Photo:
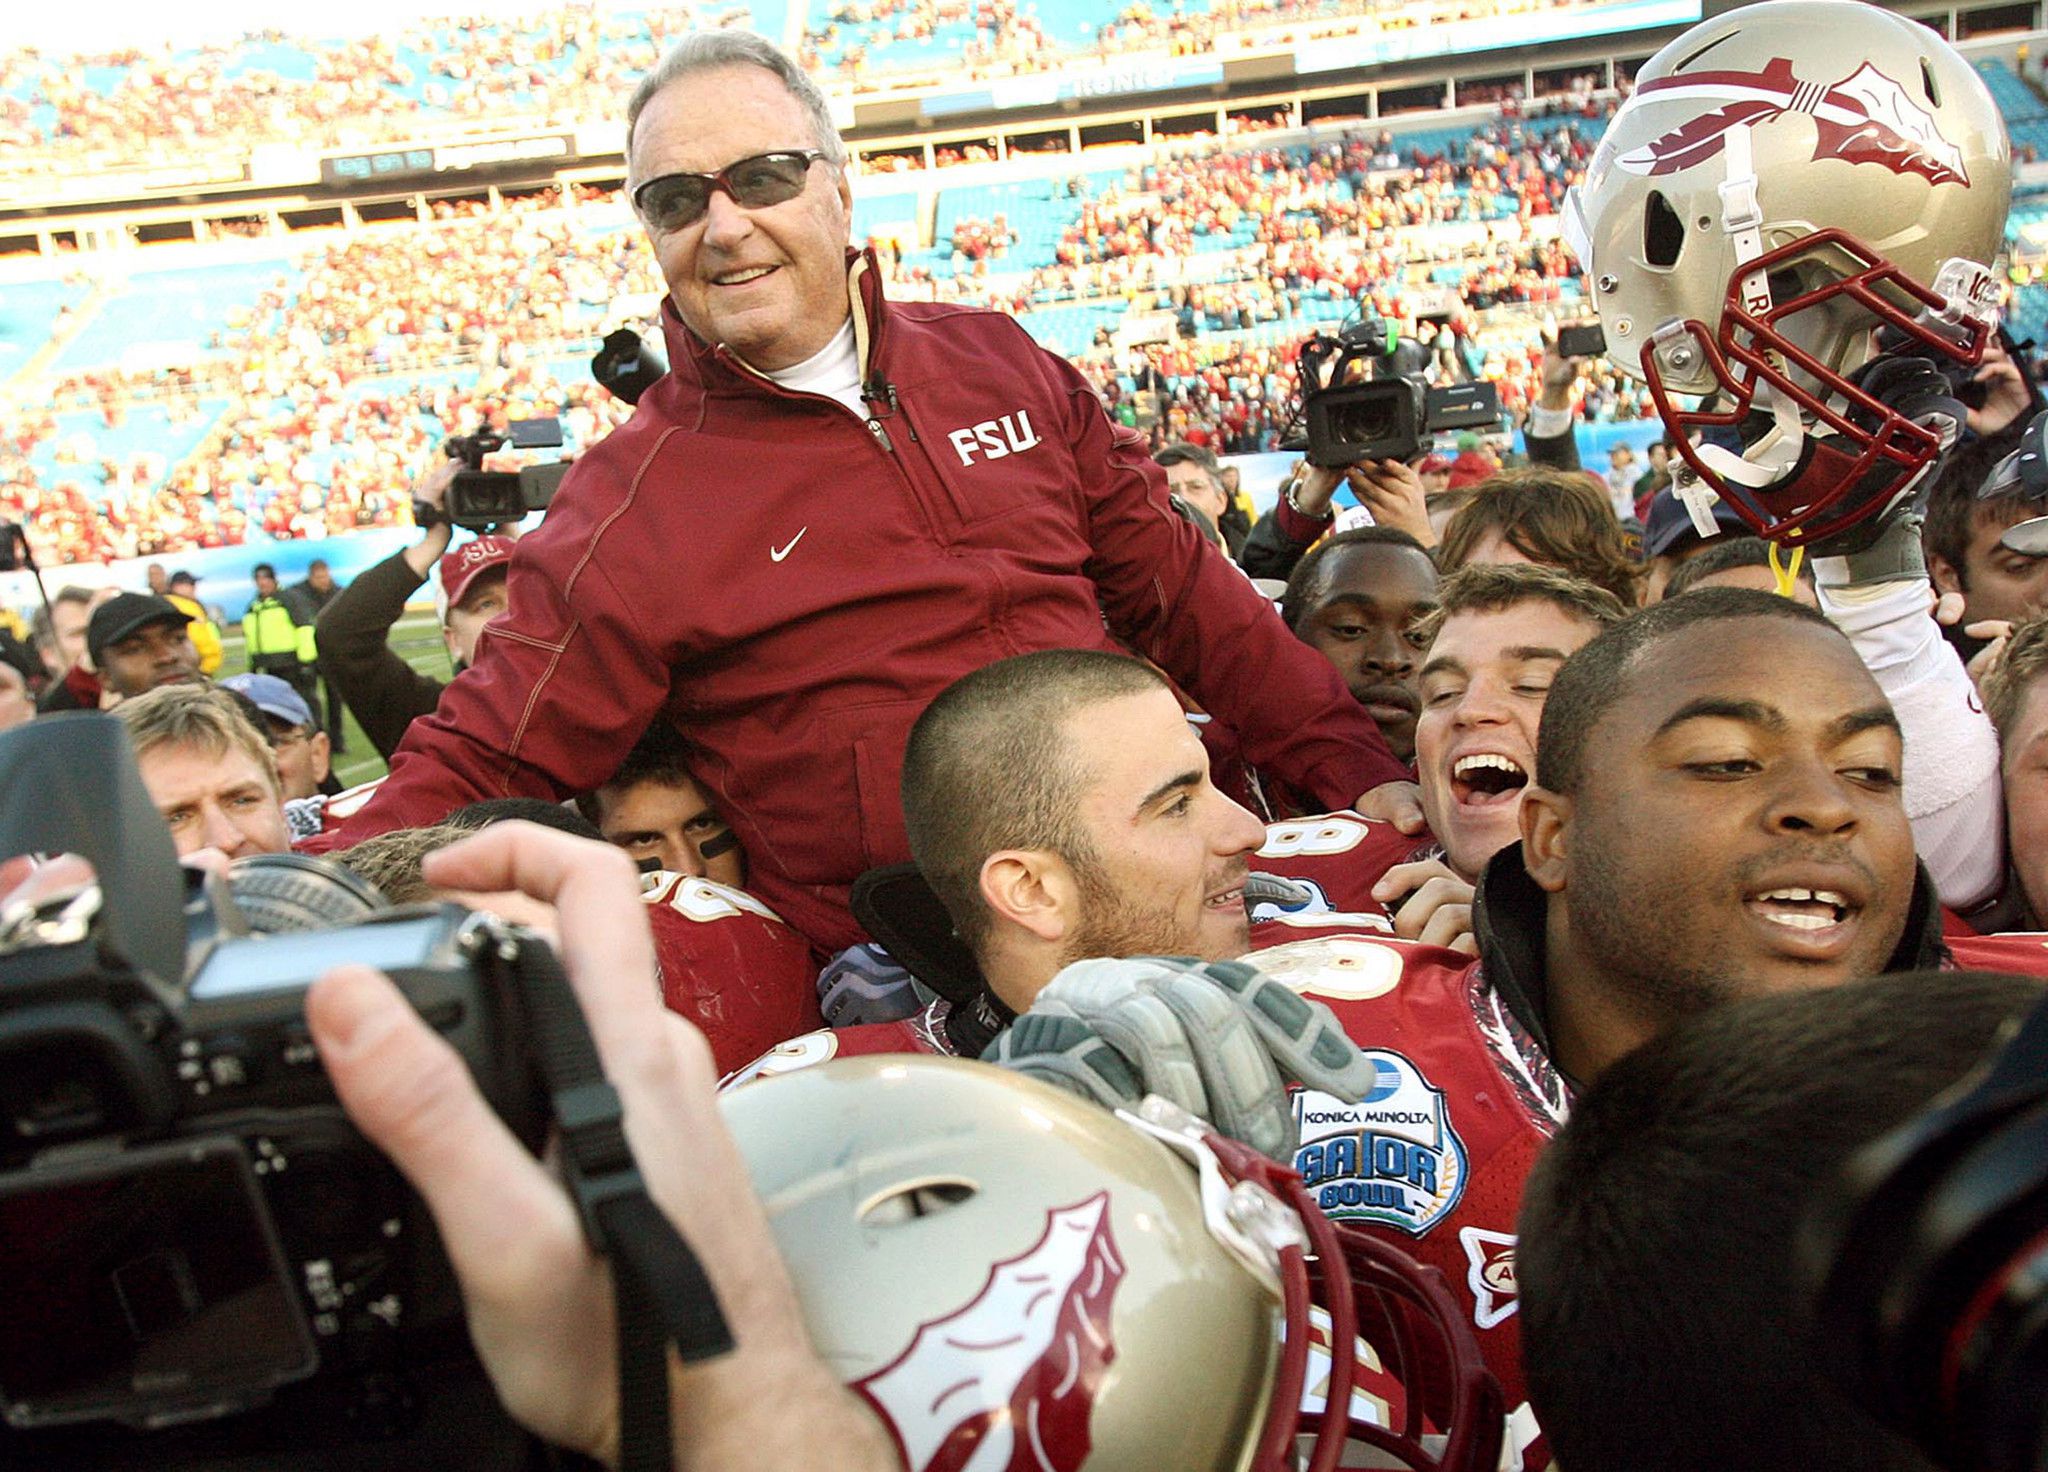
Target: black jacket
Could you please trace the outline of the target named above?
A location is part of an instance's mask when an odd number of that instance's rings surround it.
[[[372,567],[331,598],[317,619],[316,634],[322,670],[380,754],[388,761],[414,718],[435,710],[444,683],[418,673],[388,645],[389,632],[403,614],[407,598],[427,581],[407,564],[402,550]]]

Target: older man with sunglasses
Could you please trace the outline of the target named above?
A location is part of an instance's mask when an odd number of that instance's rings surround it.
[[[642,396],[634,419],[584,457],[512,564],[509,611],[480,639],[475,662],[397,752],[392,777],[342,839],[429,820],[478,797],[587,791],[603,783],[650,720],[665,712],[691,745],[693,774],[743,839],[758,894],[826,951],[861,939],[846,900],[862,870],[909,857],[896,788],[907,731],[931,696],[965,672],[1041,647],[1135,648],[1240,734],[1246,755],[1331,809],[1353,805],[1420,827],[1413,785],[1327,663],[1293,639],[1247,580],[1170,509],[1163,477],[1134,434],[1114,428],[1085,380],[1006,317],[948,304],[887,304],[872,255],[851,250],[846,154],[822,95],[782,52],[755,35],[722,31],[689,36],[642,82],[628,109],[629,186],[670,288],[663,315],[672,371]]]

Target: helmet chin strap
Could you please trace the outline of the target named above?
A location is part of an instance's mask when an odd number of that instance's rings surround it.
[[[1697,454],[1718,474],[1730,483],[1757,489],[1776,483],[1792,472],[1803,451],[1807,430],[1797,404],[1765,382],[1756,384],[1756,392],[1773,417],[1774,427],[1740,455],[1715,444],[1696,445]],[[1744,125],[1728,131],[1724,149],[1727,177],[1719,187],[1722,232],[1728,236],[1738,269],[1749,267],[1764,254],[1750,126]],[[1696,530],[1703,538],[1718,535],[1721,529],[1711,512],[1718,495],[1702,481],[1693,480],[1675,491],[1684,503]],[[1745,312],[1761,318],[1773,308],[1774,300],[1767,272],[1761,269],[1746,269],[1738,285]],[[1771,362],[1782,372],[1785,368],[1773,352]]]

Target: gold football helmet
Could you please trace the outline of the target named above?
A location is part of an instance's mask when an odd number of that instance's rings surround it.
[[[1981,77],[1939,35],[1915,21],[1857,0],[1774,0],[1733,10],[1692,27],[1646,63],[1565,206],[1564,232],[1580,259],[1613,363],[1645,382],[1684,459],[1678,490],[1702,483],[1760,534],[1791,545],[1839,536],[1912,495],[1944,449],[1941,432],[1890,405],[1862,370],[1876,352],[1873,329],[1886,329],[1886,350],[1949,365],[1976,364],[1996,326],[1999,292],[1990,268],[2001,241],[2011,187],[2010,149],[2003,122]],[[1711,496],[1686,496],[1704,533]],[[1680,396],[1711,396],[1696,409],[1680,404]]]
[[[1137,1115],[1115,1114],[1033,1080],[977,1062],[890,1054],[842,1059],[738,1087],[723,1101],[822,1355],[890,1428],[910,1469],[1059,1472],[1176,1468],[1244,1472],[1323,1471],[1363,1443],[1383,1465],[1493,1472],[1504,1429],[1499,1391],[1442,1279],[1393,1248],[1320,1214],[1293,1173],[1154,1098]]]

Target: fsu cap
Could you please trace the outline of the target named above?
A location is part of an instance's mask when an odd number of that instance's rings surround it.
[[[440,590],[436,598],[437,612],[442,622],[446,622],[449,609],[460,604],[475,579],[485,571],[507,565],[512,560],[515,543],[513,539],[495,535],[481,535],[444,554],[439,563]]]

